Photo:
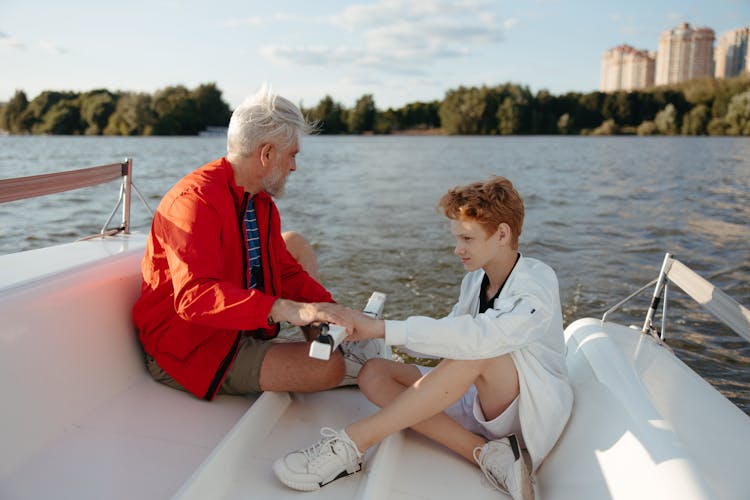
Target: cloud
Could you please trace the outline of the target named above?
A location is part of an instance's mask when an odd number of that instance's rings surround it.
[[[4,32],[0,32],[0,47],[7,47],[13,49],[23,50],[27,47],[23,42],[11,36]]]
[[[503,27],[506,31],[514,28],[520,24],[520,20],[517,18],[507,18],[503,23]]]
[[[277,13],[269,16],[253,16],[242,18],[233,18],[224,22],[225,25],[231,27],[257,27],[276,23],[295,22],[309,24],[313,22],[318,22],[325,21],[325,19],[320,17],[305,17],[297,15],[282,13]]]
[[[317,66],[325,66],[330,64],[347,63],[365,56],[361,51],[344,47],[332,48],[325,46],[291,47],[277,45],[263,46],[260,50],[262,55],[271,60],[278,63],[287,63]]]
[[[39,47],[45,51],[49,54],[54,56],[63,55],[67,53],[67,49],[61,47],[53,43],[48,41],[43,40],[38,43]]]
[[[261,18],[257,16],[253,16],[253,17],[233,19],[227,20],[226,25],[231,27],[244,26],[254,27],[261,26],[262,22]]]
[[[323,66],[334,64],[344,64],[359,68],[377,69],[400,74],[422,74],[430,65],[439,60],[466,56],[478,47],[497,43],[503,40],[503,32],[496,19],[495,13],[490,10],[492,4],[485,0],[429,0],[418,2],[403,0],[380,0],[374,3],[348,6],[339,13],[329,19],[329,25],[345,30],[355,37],[355,47],[330,47],[324,46],[310,47],[266,46],[261,49],[261,54],[274,62]]]

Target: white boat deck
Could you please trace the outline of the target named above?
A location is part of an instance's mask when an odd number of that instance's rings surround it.
[[[744,452],[729,455],[726,451],[750,446],[750,419],[666,350],[634,330],[609,323],[604,330],[598,320],[581,320],[568,329],[568,362],[576,399],[573,415],[561,439],[539,471],[536,481],[537,498],[576,500],[583,498],[670,498],[693,499],[742,498],[750,488],[750,479],[744,472]],[[229,499],[252,498],[293,498],[300,494],[281,485],[271,471],[272,461],[290,451],[314,443],[322,426],[340,428],[376,409],[355,389],[342,389],[309,395],[264,394],[249,413],[175,497],[184,500],[207,498]],[[479,469],[444,448],[409,430],[391,436],[367,454],[363,472],[334,482],[318,492],[305,493],[305,498],[366,499],[500,498],[502,494],[485,486]],[[684,414],[674,414],[672,399],[684,399]],[[721,415],[722,428],[715,429],[716,415]],[[711,434],[694,431],[711,428]],[[679,379],[669,372],[679,370]]]
[[[270,464],[281,455],[317,441],[321,426],[339,428],[376,410],[355,388],[339,389],[313,394],[265,393],[257,399],[221,396],[209,403],[153,382],[147,374],[129,317],[140,284],[139,266],[144,244],[143,235],[82,242],[0,258],[0,385],[4,397],[0,444],[0,499],[54,498],[63,499],[139,498],[152,499],[347,498],[371,499],[502,498],[501,494],[482,483],[480,470],[456,455],[408,430],[392,435],[366,455],[364,472],[337,481],[318,492],[302,494],[283,487],[274,477]],[[568,367],[576,398],[572,416],[561,439],[540,470],[536,482],[537,499],[621,498],[742,499],[750,489],[746,452],[750,447],[750,419],[652,338],[615,324],[584,318],[566,329]]]
[[[253,399],[220,396],[212,404],[154,382],[145,369],[129,316],[140,285],[139,273],[145,237],[136,235],[79,242],[0,257],[0,384],[4,398],[0,436],[0,499],[36,499],[57,498],[80,499],[164,499],[174,494],[250,407]]]

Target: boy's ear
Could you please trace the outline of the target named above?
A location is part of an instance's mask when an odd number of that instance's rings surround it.
[[[500,244],[509,244],[512,239],[512,233],[510,228],[507,223],[501,223],[498,227],[498,232],[497,232]]]

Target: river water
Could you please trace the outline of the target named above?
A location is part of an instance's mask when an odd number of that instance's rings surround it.
[[[398,319],[412,314],[445,315],[456,299],[463,268],[455,256],[447,222],[435,211],[435,203],[448,188],[497,174],[511,178],[525,200],[526,218],[520,242],[521,252],[547,262],[558,272],[565,325],[580,317],[600,317],[603,311],[655,277],[667,250],[746,306],[750,304],[750,140],[729,138],[638,137],[307,137],[290,180],[286,197],[278,201],[285,229],[300,230],[313,242],[320,260],[322,280],[340,302],[360,308],[374,289],[387,294],[386,317]],[[156,138],[44,137],[0,137],[0,179],[98,165],[133,157],[135,183],[153,208],[170,185],[190,170],[225,153],[225,140],[219,137]],[[667,340],[678,356],[739,406],[750,414],[750,345],[674,289],[671,295]],[[72,240],[99,231],[118,196],[116,183],[102,186],[0,205],[0,254]],[[649,302],[647,292],[611,316],[620,323],[641,325]],[[135,228],[147,232],[150,217],[134,198],[132,215]]]

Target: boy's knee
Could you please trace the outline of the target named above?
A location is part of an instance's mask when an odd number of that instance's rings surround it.
[[[314,250],[312,246],[300,233],[293,231],[281,233],[289,252],[308,274],[317,280],[318,269],[317,258]]]
[[[361,369],[358,375],[358,384],[361,390],[365,393],[371,387],[375,387],[379,386],[383,376],[383,368],[386,363],[386,359],[376,358],[368,359]]]

